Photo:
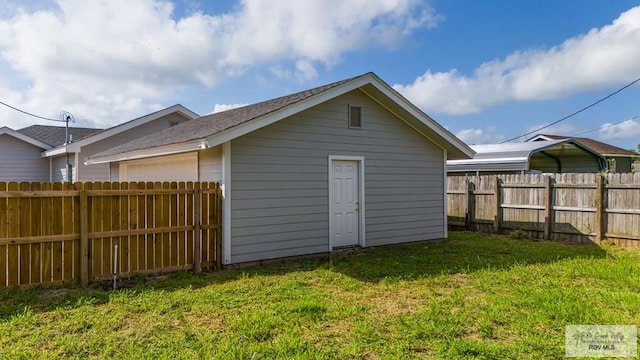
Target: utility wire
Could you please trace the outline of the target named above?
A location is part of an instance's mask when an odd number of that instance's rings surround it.
[[[574,137],[585,134],[602,129],[617,125],[630,120],[634,120],[640,118],[640,114],[639,116],[631,117],[633,118],[623,120],[618,122],[609,124],[605,126],[601,126],[601,127],[586,131],[572,135],[570,136],[573,137]]]
[[[63,122],[65,122],[65,120],[55,119],[44,117],[30,113],[28,112],[15,107],[1,101],[0,100],[0,104],[27,115],[37,118],[50,121]]]
[[[575,112],[560,119],[549,124],[536,129],[521,135],[501,142],[502,143],[506,143],[537,132],[541,130],[566,120],[594,106],[602,102],[624,90],[629,87],[640,81],[640,78],[635,79],[635,80],[621,88],[601,99]]]

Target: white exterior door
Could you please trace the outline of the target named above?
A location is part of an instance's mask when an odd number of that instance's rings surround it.
[[[333,226],[331,243],[333,247],[353,246],[359,244],[359,210],[359,176],[358,161],[344,160],[333,160],[331,164],[332,197],[331,202]]]

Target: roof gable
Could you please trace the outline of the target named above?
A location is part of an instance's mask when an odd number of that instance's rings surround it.
[[[50,145],[53,147],[63,145],[66,141],[66,128],[61,126],[33,125],[16,131]],[[101,131],[102,129],[87,128],[69,127],[68,130],[73,141],[77,141],[81,139]]]
[[[66,146],[59,146],[45,153],[45,156],[53,156],[69,152],[69,153],[80,152],[82,147],[105,139],[119,134],[134,128],[158,119],[173,113],[178,113],[190,119],[194,119],[198,117],[196,113],[179,104],[177,104],[172,106],[137,118],[117,125],[93,134],[78,141],[76,141]]]
[[[369,73],[311,89],[223,112],[207,115],[191,121],[119,146],[93,156],[88,159],[87,163],[98,163],[148,157],[177,152],[192,151],[206,147],[213,147],[278,121],[353,90],[359,89],[407,123],[415,130],[446,150],[451,158],[464,158],[472,156],[473,152],[466,144],[457,138],[412,104],[374,74]]]
[[[5,126],[0,128],[0,135],[7,135],[15,138],[45,150],[53,148],[52,146],[46,143],[14,130]]]

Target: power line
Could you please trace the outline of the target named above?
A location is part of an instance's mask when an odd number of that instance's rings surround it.
[[[528,135],[535,133],[539,131],[566,120],[594,106],[602,102],[624,90],[629,87],[640,81],[640,78],[635,79],[635,80],[621,88],[601,99],[579,110],[556,121],[549,124],[536,129],[521,135],[501,142],[504,143],[515,140]]]
[[[630,120],[634,120],[640,118],[640,114],[639,116],[631,117],[633,118],[623,120],[615,123],[609,124],[605,126],[601,126],[601,127],[586,131],[576,134],[575,134],[570,137],[574,137],[588,133],[602,129],[617,125]]]
[[[48,118],[33,114],[15,107],[1,101],[0,100],[0,104],[1,104],[14,110],[33,117],[45,120],[52,121],[61,122],[65,122],[66,120]]]

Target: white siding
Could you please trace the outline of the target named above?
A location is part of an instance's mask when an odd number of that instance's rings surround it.
[[[185,153],[135,160],[121,162],[119,168],[119,174],[118,178],[122,181],[197,181],[198,156],[196,152]]]
[[[222,167],[222,146],[218,146],[213,148],[202,150],[198,152],[199,156],[198,167],[199,165],[199,181],[212,181],[221,182],[223,181],[222,174],[223,174]]]
[[[43,149],[6,134],[0,135],[0,181],[27,181],[40,182],[49,180],[49,163],[48,159],[41,158],[41,153]]]
[[[231,153],[232,204],[231,263],[323,252],[328,251],[328,155],[364,156],[365,160],[366,246],[441,238],[445,236],[444,199],[444,172],[443,151],[362,93],[355,91],[234,140]],[[348,124],[348,104],[362,106],[362,129],[349,129]]]
[[[185,171],[176,171],[174,166],[176,161],[183,162],[182,154],[170,155],[138,160],[125,161],[117,163],[111,163],[110,170],[111,181],[211,181],[222,182],[222,146],[201,150],[197,152],[197,157],[194,157],[187,168],[183,169]],[[132,166],[137,166],[136,172],[133,177],[129,174]],[[139,174],[140,171],[146,171],[146,174]],[[126,174],[126,176],[121,176],[121,173]],[[195,156],[195,153],[188,153],[191,154]]]
[[[110,177],[109,181],[117,182],[120,181],[119,174],[119,163],[110,163]]]
[[[59,156],[53,157],[51,161],[52,165],[52,177],[51,181],[57,182],[66,181],[67,179],[66,175],[67,173],[67,154]],[[69,163],[71,163],[73,168],[73,175],[72,179],[74,182],[78,180],[77,179],[75,172],[74,158],[74,154],[69,154]]]

